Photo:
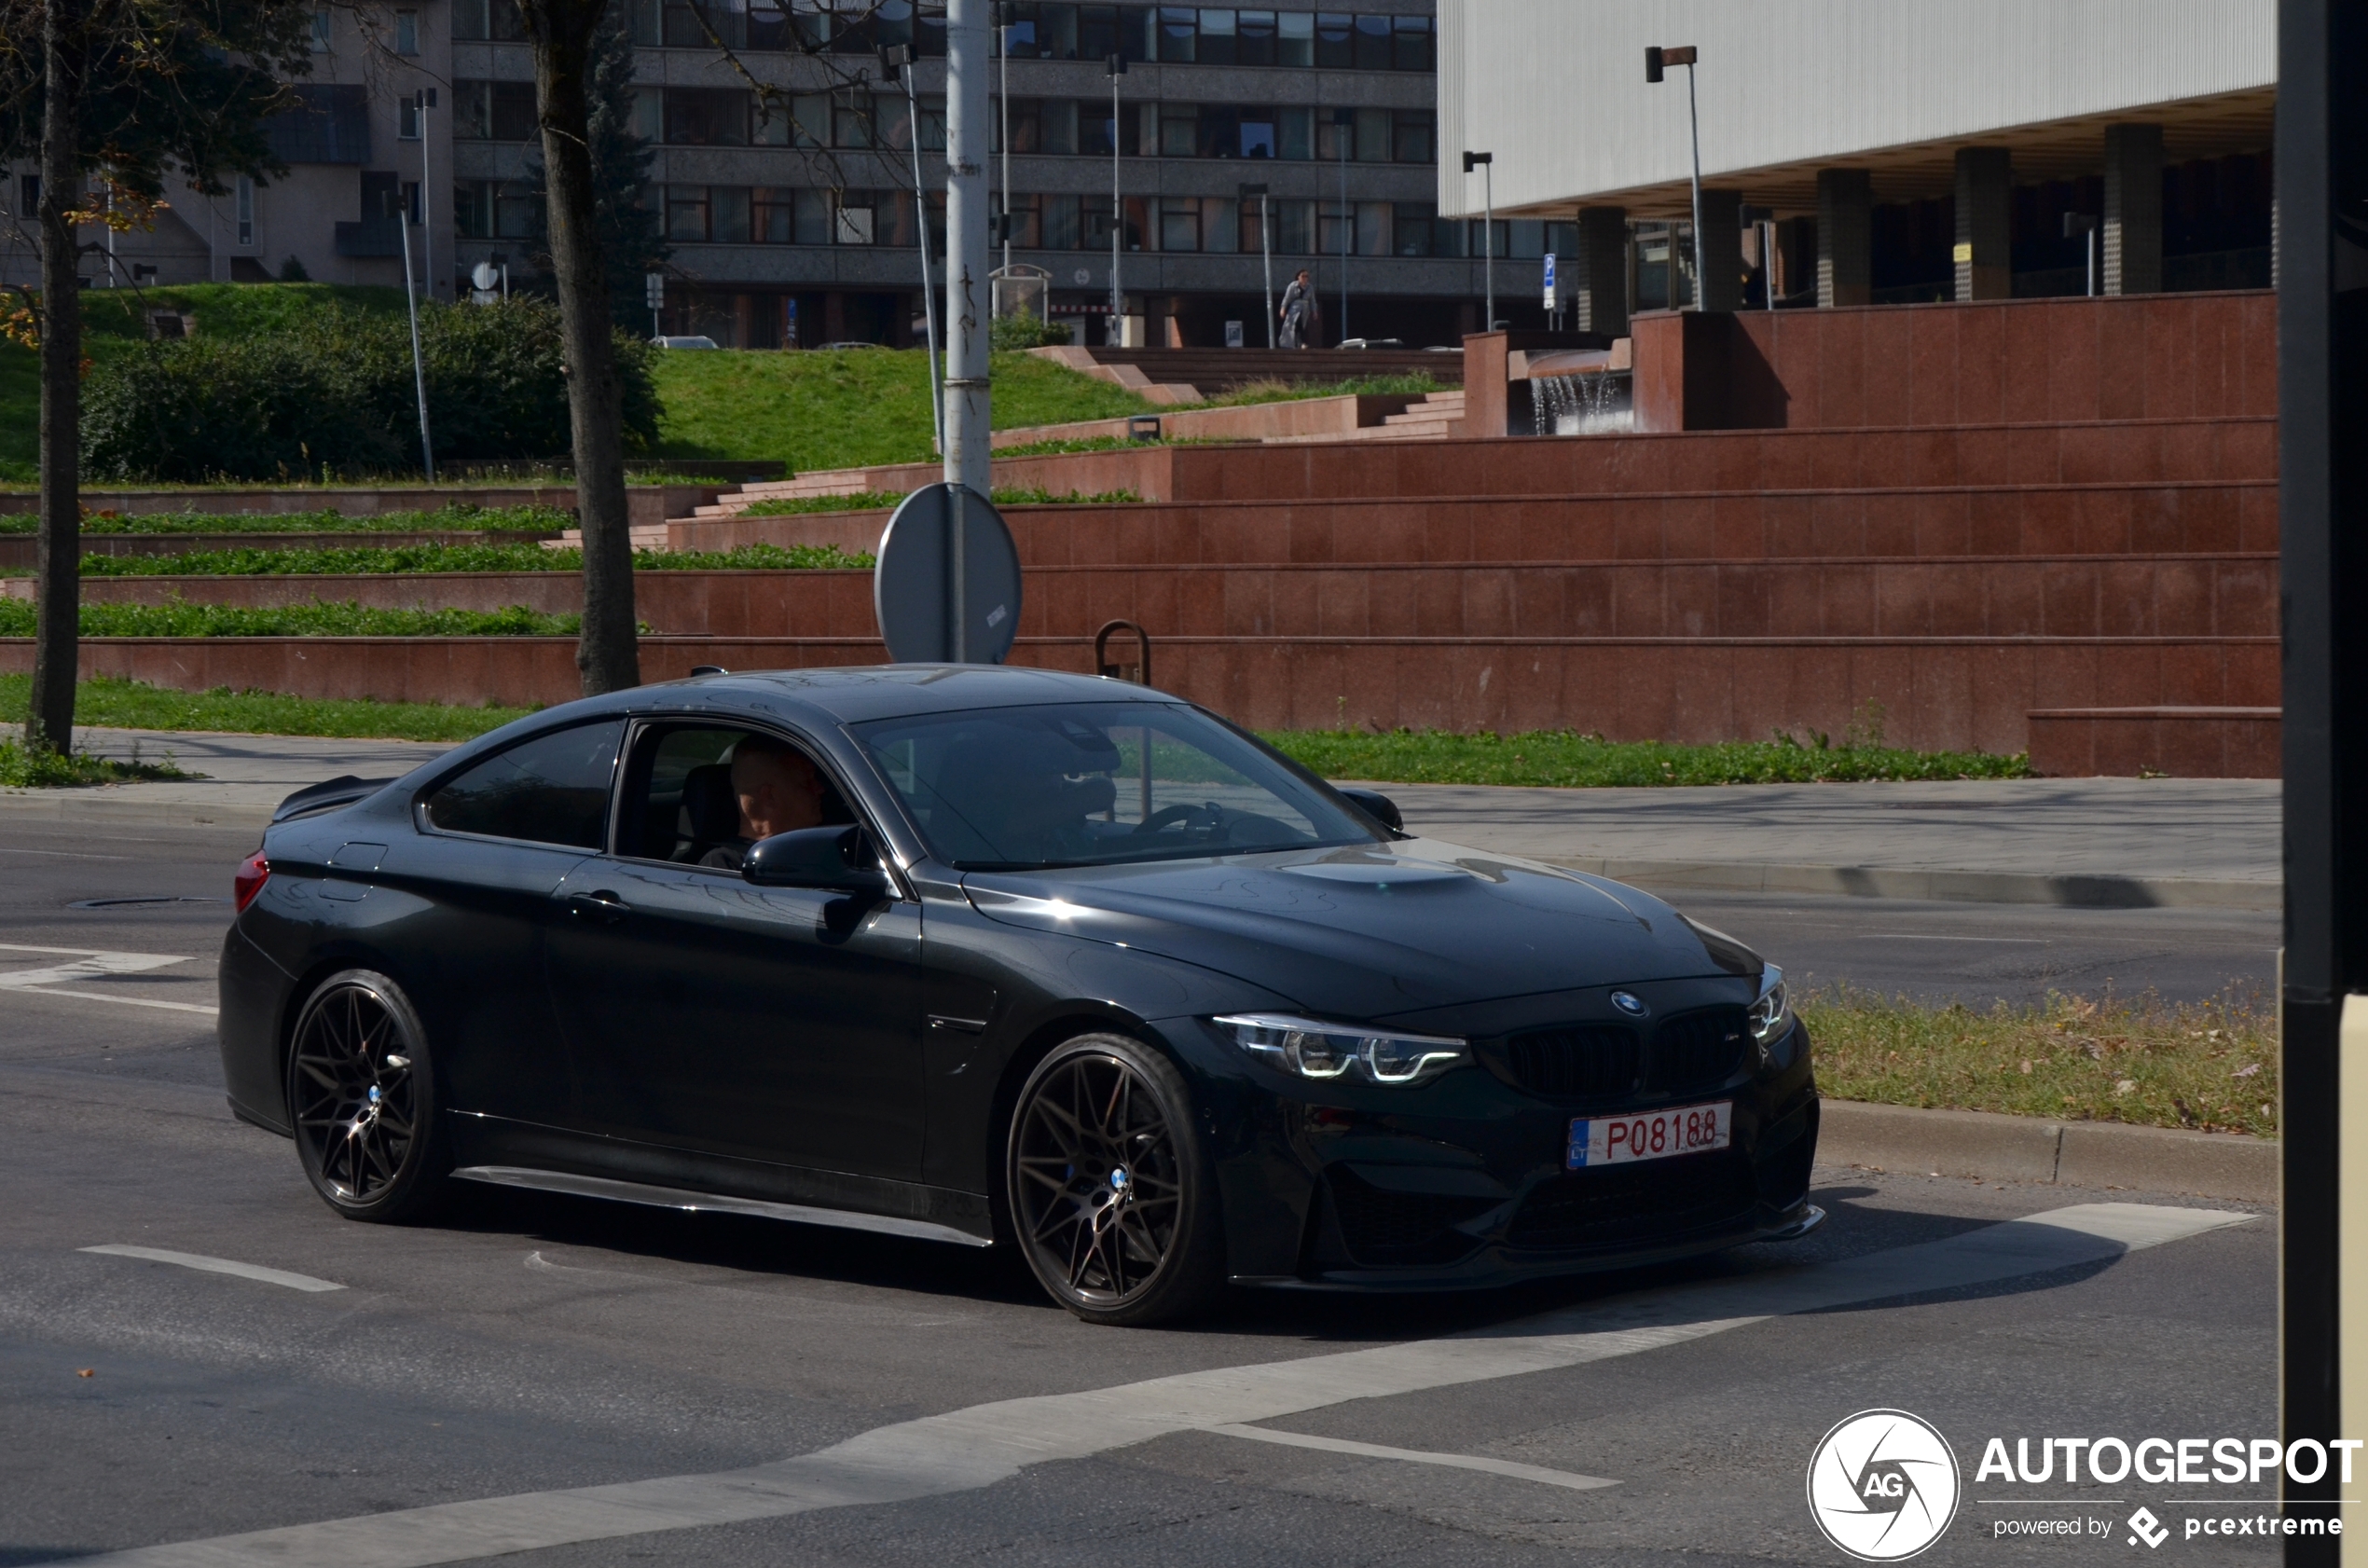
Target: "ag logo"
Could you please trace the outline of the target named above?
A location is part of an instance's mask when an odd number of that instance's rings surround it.
[[[1863,1410],[1834,1426],[1816,1446],[1808,1471],[1808,1497],[1813,1519],[1829,1540],[1848,1555],[1866,1561],[1892,1562],[1913,1557],[1939,1538],[1952,1520],[1960,1499],[1960,1477],[1952,1451],[1935,1428],[1910,1413],[1891,1410]]]

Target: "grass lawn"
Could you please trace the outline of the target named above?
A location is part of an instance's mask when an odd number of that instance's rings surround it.
[[[542,613],[516,605],[492,612],[370,608],[349,602],[254,608],[175,602],[165,604],[86,603],[80,607],[79,630],[85,637],[406,637],[576,636],[580,615]],[[34,629],[34,605],[28,600],[0,600],[0,637],[31,638]]]
[[[86,356],[95,362],[110,359],[145,340],[147,309],[179,309],[196,314],[200,332],[239,337],[282,327],[333,301],[375,313],[402,314],[406,307],[400,289],[310,283],[256,285],[225,283],[133,290],[95,288],[82,294]],[[35,353],[12,340],[0,340],[0,483],[37,483],[38,383]]]
[[[2204,1004],[2167,1004],[2155,997],[2053,996],[2044,1006],[1972,1011],[1962,1006],[1935,1009],[1843,986],[1799,997],[1796,1005],[1811,1031],[1819,1088],[1834,1098],[2277,1136],[2280,1054],[2275,1008],[2257,997],[2232,994]]]
[[[52,752],[29,752],[18,739],[0,739],[0,788],[14,789],[75,787],[202,777],[183,772],[169,759],[155,763],[137,756],[125,762],[77,752],[62,755]]]
[[[200,694],[170,691],[130,681],[103,678],[79,683],[75,715],[77,724],[142,729],[460,742],[488,732],[535,709],[489,706],[476,708],[344,699],[309,699],[280,694],[217,689]],[[0,723],[22,724],[27,713],[30,676],[0,675]]]
[[[316,548],[246,548],[148,556],[87,556],[83,561],[83,577],[553,571],[576,571],[583,566],[580,549],[547,549],[539,544],[431,544],[381,547]],[[753,544],[724,552],[638,552],[635,558],[638,571],[867,570],[876,563],[869,553],[844,554],[833,546]]]
[[[192,533],[288,533],[392,531],[526,532],[552,535],[577,525],[573,512],[544,506],[489,508],[457,502],[431,510],[396,511],[352,517],[332,510],[268,514],[149,513],[121,516],[102,507],[88,507],[81,528],[85,533],[161,534]],[[0,513],[0,533],[36,533],[37,515]]]
[[[930,460],[932,429],[925,351],[870,350],[795,352],[723,351],[664,353],[655,360],[656,389],[663,406],[660,456],[780,461],[794,472]],[[1149,411],[1151,406],[1131,392],[1023,353],[998,353],[992,360],[994,425],[1004,428],[1120,417]]]
[[[2031,776],[2027,757],[1962,752],[1921,752],[1885,747],[1878,735],[1852,736],[1854,743],[1805,745],[1788,738],[1685,747],[1653,742],[1617,743],[1563,730],[1505,736],[1399,731],[1379,733],[1354,731],[1266,733],[1263,738],[1326,777],[1387,782],[1589,787],[2020,777]]]

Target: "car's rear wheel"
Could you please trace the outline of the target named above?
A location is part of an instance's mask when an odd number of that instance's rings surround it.
[[[332,1208],[350,1218],[391,1222],[418,1218],[441,1197],[452,1161],[438,1112],[427,1044],[415,1010],[392,978],[357,968],[331,975],[309,997],[296,1025],[289,1066],[289,1103],[300,1160],[313,1187]]]
[[[1177,1319],[1206,1307],[1224,1284],[1221,1217],[1208,1159],[1192,1128],[1190,1092],[1174,1066],[1136,1040],[1095,1033],[1067,1040],[1037,1064],[1017,1097],[1007,1160],[1010,1211],[1019,1248],[1043,1287],[1073,1314],[1090,1322],[1135,1327]]]

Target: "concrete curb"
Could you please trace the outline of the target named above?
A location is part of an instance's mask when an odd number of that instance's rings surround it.
[[[2114,908],[2203,907],[2273,910],[2282,908],[2282,882],[2049,874],[1964,870],[1611,860],[1554,857],[1542,861],[1649,888],[1785,893],[1803,895]]]
[[[2086,1121],[2063,1122],[1992,1113],[1918,1108],[1825,1099],[1822,1106],[1819,1162],[1888,1171],[2185,1194],[2275,1206],[2280,1190],[2280,1145],[2248,1136]]]

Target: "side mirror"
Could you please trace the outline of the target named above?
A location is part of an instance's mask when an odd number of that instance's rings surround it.
[[[741,868],[744,880],[754,886],[806,888],[878,895],[889,887],[874,850],[860,826],[826,826],[778,833],[755,843],[744,854]]]
[[[1401,813],[1390,798],[1377,791],[1343,787],[1336,791],[1369,817],[1395,832],[1404,833]]]

